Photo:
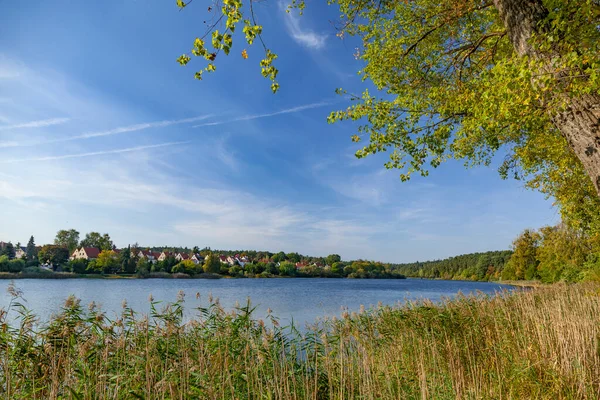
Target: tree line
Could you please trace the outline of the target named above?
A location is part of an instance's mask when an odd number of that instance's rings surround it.
[[[410,277],[433,278],[431,279],[467,280],[488,281],[501,279],[503,270],[513,254],[509,249],[504,251],[492,251],[466,254],[439,260],[398,264],[394,264],[393,268],[400,273]]]

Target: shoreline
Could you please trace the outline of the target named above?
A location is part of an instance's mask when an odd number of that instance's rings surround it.
[[[305,276],[281,276],[275,275],[268,277],[257,276],[253,277],[241,276],[243,277],[234,277],[225,275],[210,273],[205,273],[197,275],[190,275],[182,273],[177,273],[173,274],[167,273],[151,273],[146,276],[141,276],[134,274],[78,274],[67,272],[16,273],[4,272],[0,272],[0,280],[25,279],[45,279],[49,280],[60,279],[104,279],[108,280],[129,279],[305,279],[309,278],[326,279],[355,279],[360,280],[364,279],[379,280],[404,280],[408,277],[392,277],[370,278],[355,278],[333,277]]]

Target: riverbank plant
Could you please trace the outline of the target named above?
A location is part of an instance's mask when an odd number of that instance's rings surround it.
[[[12,304],[0,314],[0,397],[14,399],[169,399],[192,398],[219,399],[597,399],[600,395],[600,285],[578,284],[546,287],[493,296],[460,297],[437,304],[422,302],[342,314],[340,318],[319,322],[307,329],[279,326],[278,320],[270,315],[265,321],[254,318],[252,305],[248,303],[231,311],[224,310],[217,299],[208,298],[208,307],[196,309],[198,317],[183,323],[184,296],[181,292],[178,302],[164,306],[152,300],[151,315],[139,315],[125,303],[119,316],[112,319],[94,304],[83,306],[76,298],[68,298],[60,312],[42,325],[25,306],[17,289],[11,285]]]

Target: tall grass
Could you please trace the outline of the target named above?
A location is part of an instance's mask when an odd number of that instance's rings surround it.
[[[92,304],[86,310],[75,298],[69,298],[60,313],[42,326],[19,302],[20,293],[12,287],[13,300],[10,312],[19,314],[18,322],[9,324],[7,312],[0,313],[0,396],[11,399],[180,399],[193,398],[216,399],[600,399],[600,286],[588,284],[562,285],[495,296],[461,297],[441,303],[412,303],[399,308],[380,307],[320,323],[301,332],[292,327],[281,327],[273,316],[265,323],[252,317],[252,308],[249,303],[227,313],[214,298],[207,307],[198,309],[198,318],[182,324],[184,298],[161,309],[153,300],[150,316],[138,315],[125,304],[119,317],[112,321]]]

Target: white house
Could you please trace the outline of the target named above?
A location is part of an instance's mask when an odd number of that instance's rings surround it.
[[[185,253],[178,253],[175,257],[178,262],[182,262],[181,261],[190,259],[190,258],[189,254]]]
[[[73,259],[85,259],[89,260],[98,258],[98,256],[100,252],[100,250],[96,248],[87,248],[83,247],[79,249],[76,249],[73,253],[70,258]]]
[[[25,247],[17,247],[15,250],[15,258],[20,259],[26,256],[27,250],[27,248]]]

